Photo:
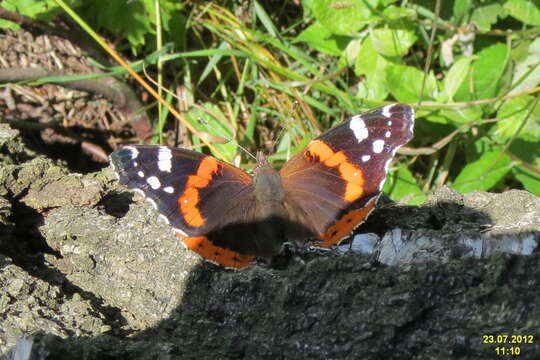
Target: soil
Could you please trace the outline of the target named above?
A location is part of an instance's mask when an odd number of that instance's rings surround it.
[[[502,347],[520,350],[520,359],[540,358],[540,258],[537,249],[540,238],[540,199],[526,192],[514,190],[499,194],[477,192],[461,195],[445,187],[431,195],[427,204],[415,207],[384,202],[362,228],[352,244],[332,251],[297,254],[281,269],[258,267],[235,271],[204,262],[197,254],[183,249],[167,224],[162,223],[154,209],[135,194],[118,185],[110,168],[85,175],[70,172],[64,162],[33,153],[22,141],[18,131],[0,123],[0,359],[412,359],[500,359]]]

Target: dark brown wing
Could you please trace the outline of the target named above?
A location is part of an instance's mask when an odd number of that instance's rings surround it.
[[[322,247],[328,247],[339,242],[350,234],[352,230],[363,222],[374,207],[385,180],[389,164],[397,149],[409,141],[413,136],[414,112],[410,106],[398,104],[393,104],[356,116],[332,129],[311,142],[306,149],[294,156],[280,171],[286,195],[286,205],[292,217],[299,217],[301,222],[310,227],[320,238]]]
[[[238,168],[209,156],[188,150],[158,146],[131,146],[114,152],[111,156],[111,161],[119,177],[120,182],[130,188],[139,190],[154,203],[157,209],[184,239],[184,243],[191,249],[197,251],[206,258],[229,266],[244,265],[256,255],[260,245],[253,231],[247,231],[254,218],[256,204],[251,176]]]

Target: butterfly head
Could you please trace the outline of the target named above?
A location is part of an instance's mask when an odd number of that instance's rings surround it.
[[[255,192],[256,196],[259,201],[282,201],[284,194],[281,178],[279,174],[268,161],[266,155],[262,152],[258,152],[256,157],[257,161],[253,178],[253,182],[255,186]]]
[[[256,170],[262,168],[264,168],[270,166],[266,155],[262,151],[258,151],[256,155]]]

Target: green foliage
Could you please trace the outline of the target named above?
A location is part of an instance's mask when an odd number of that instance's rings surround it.
[[[350,42],[351,38],[349,37],[334,34],[319,22],[315,22],[300,33],[296,38],[296,42],[306,42],[314,49],[322,53],[336,56],[340,56],[344,52],[346,45]]]
[[[313,1],[312,11],[317,21],[327,28],[329,32],[338,35],[352,35],[358,32],[368,24],[373,15],[372,9],[377,7],[378,0],[349,0],[345,1],[323,0]]]
[[[418,184],[416,179],[405,163],[400,163],[396,171],[391,172],[386,182],[383,190],[391,199],[397,202],[399,201],[414,205],[422,204],[427,198]]]
[[[390,92],[398,102],[409,103],[415,103],[423,99],[432,99],[432,94],[437,94],[437,84],[434,76],[431,74],[424,75],[422,71],[414,67],[397,64],[390,64],[386,70],[386,82]]]
[[[50,21],[63,12],[54,0],[2,0],[1,6],[6,9],[44,22]],[[83,0],[73,0],[68,2],[70,6],[79,6]],[[7,27],[14,28],[19,28],[13,24],[9,25],[6,23]]]
[[[497,22],[499,18],[504,16],[503,9],[499,3],[493,3],[481,6],[476,8],[472,11],[471,18],[471,22],[475,24],[480,31],[486,32],[490,30],[493,25]]]
[[[440,13],[435,13],[434,2],[422,0],[399,2],[392,0],[303,0],[299,7],[288,1],[281,7],[271,8],[264,2],[252,1],[250,10],[233,2],[223,7],[214,2],[200,2],[195,6],[172,0],[160,0],[161,28],[157,26],[154,2],[149,0],[74,2],[69,3],[100,32],[117,36],[116,42],[135,53],[156,53],[155,35],[162,32],[166,41],[175,43],[176,51],[161,57],[167,68],[165,84],[174,90],[177,83],[185,84],[190,98],[205,109],[190,107],[185,118],[200,131],[225,138],[234,137],[252,152],[265,146],[268,152],[275,143],[277,152],[270,160],[277,162],[286,160],[318,134],[351,115],[390,102],[409,103],[417,108],[416,135],[407,152],[416,156],[395,163],[384,189],[392,199],[417,204],[425,200],[425,193],[440,185],[448,185],[459,191],[487,190],[501,191],[517,185],[540,195],[540,107],[538,103],[540,74],[540,0],[470,0],[442,1]],[[53,0],[4,0],[3,7],[47,21],[59,13]],[[227,160],[237,159],[239,148],[231,143],[215,146]],[[435,37],[431,38],[433,22],[437,23]],[[198,146],[199,140],[193,137],[191,142]]]
[[[79,10],[85,13],[87,20],[94,24],[98,30],[103,29],[127,39],[132,49],[136,51],[144,46],[148,40],[151,44],[155,44],[156,24],[156,16],[155,1],[149,0],[125,1],[95,0],[86,2]],[[178,26],[184,22],[184,17],[181,12],[183,6],[181,2],[173,0],[160,0],[160,14],[162,21],[162,26],[165,34],[173,34],[172,30],[178,30]],[[165,38],[165,41],[175,41],[174,37],[170,36]],[[178,36],[182,40],[182,34],[174,33],[174,36]]]
[[[461,57],[460,59],[456,60],[454,64],[452,64],[447,73],[443,81],[442,86],[442,91],[440,101],[445,102],[454,100],[454,97],[460,86],[465,80],[470,72],[471,67],[472,57]]]
[[[501,90],[501,80],[507,65],[507,49],[505,44],[497,43],[484,49],[477,53],[473,61],[471,70],[468,77],[462,83],[462,85],[456,93],[455,98],[458,101],[465,101],[491,98],[498,95]]]
[[[508,11],[509,14],[526,25],[536,26],[540,26],[540,2],[537,0],[509,0],[504,3],[504,9]]]
[[[452,187],[456,190],[462,192],[467,192],[475,190],[487,190],[491,189],[508,174],[511,169],[511,159],[500,150],[491,150],[482,154],[478,160],[468,163],[460,172],[454,181]]]
[[[540,142],[540,117],[536,114],[540,114],[540,106],[536,106],[536,110],[531,112],[531,105],[534,105],[535,99],[529,96],[522,96],[524,97],[513,98],[501,105],[497,114],[498,122],[490,129],[494,138],[502,142],[515,136],[526,141],[535,142]]]
[[[210,103],[204,103],[201,107],[194,108],[187,112],[186,117],[187,121],[191,123],[197,130],[207,133],[213,136],[222,138],[227,140],[233,138],[233,132],[230,125],[225,115],[218,106]],[[237,144],[233,142],[228,142],[224,144],[215,144],[215,146],[221,155],[225,156],[224,160],[232,163],[237,153]],[[192,138],[193,143],[199,145],[201,144],[199,139],[195,137]]]
[[[156,14],[155,1],[149,0],[123,1],[97,0],[90,1],[76,0],[66,0],[65,2],[71,7],[84,14],[85,20],[91,23],[97,31],[106,31],[126,39],[135,53],[148,43],[155,44],[156,24]],[[2,7],[42,21],[48,22],[63,12],[54,0],[3,0]],[[176,42],[178,45],[182,45],[184,26],[186,16],[182,13],[183,3],[175,0],[160,0],[160,13],[164,34],[171,34],[164,40]],[[16,27],[11,24],[6,27]]]

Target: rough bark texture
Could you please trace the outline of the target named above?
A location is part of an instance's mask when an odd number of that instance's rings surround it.
[[[21,142],[16,131],[0,124],[0,337],[0,359],[31,350],[35,359],[444,359],[497,359],[496,347],[510,346],[511,335],[533,335],[533,344],[518,344],[522,359],[540,358],[540,258],[536,250],[540,235],[540,200],[527,192],[513,190],[503,194],[471,193],[463,196],[445,188],[432,195],[426,205],[418,207],[384,204],[359,231],[377,233],[363,241],[372,244],[371,255],[354,250],[309,253],[280,270],[259,267],[238,271],[227,270],[201,260],[196,254],[182,249],[166,224],[161,223],[152,207],[116,184],[110,169],[84,176],[69,173],[62,165],[31,153]],[[483,335],[510,335],[506,344],[483,343]]]

